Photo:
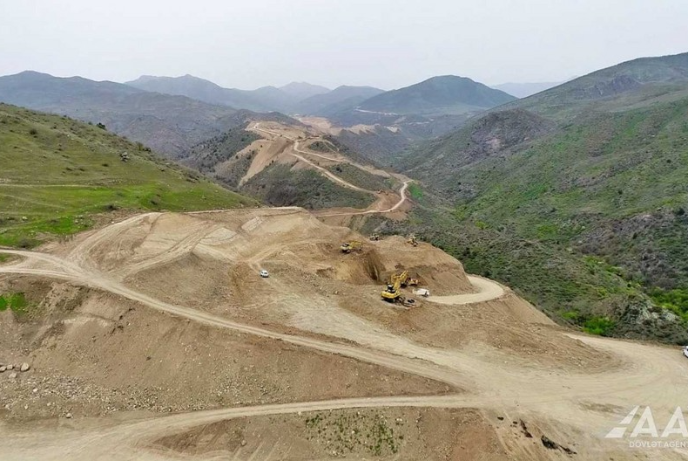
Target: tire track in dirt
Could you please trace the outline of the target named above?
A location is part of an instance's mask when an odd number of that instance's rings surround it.
[[[284,134],[274,132],[260,127],[260,123],[258,121],[250,128],[273,136],[282,137],[287,139],[293,141],[293,152],[288,153],[292,156],[316,169],[333,182],[354,190],[371,194],[382,199],[383,195],[377,192],[361,188],[346,181],[324,168],[307,159],[300,154],[317,156],[329,160],[339,162],[345,162],[359,169],[369,173],[369,170],[349,159],[344,158],[340,160],[332,158],[316,153],[305,151],[299,148],[299,140]],[[370,209],[357,212],[348,212],[318,213],[318,216],[327,217],[362,215],[393,212],[399,209],[407,200],[406,192],[412,180],[402,175],[389,174],[403,183],[399,191],[400,200],[394,205],[386,209],[380,209],[376,208],[378,201],[373,204]]]

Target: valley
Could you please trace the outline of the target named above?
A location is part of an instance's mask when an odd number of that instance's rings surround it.
[[[123,84],[26,72],[0,78],[0,348],[0,426],[3,459],[241,460],[332,459],[687,460],[687,438],[680,429],[661,441],[653,434],[614,436],[624,422],[641,421],[647,406],[660,426],[687,421],[687,360],[678,346],[687,344],[687,54],[629,60],[520,99],[465,77],[440,75],[394,91],[365,86],[324,87],[301,82],[241,91],[194,77],[141,77]]]

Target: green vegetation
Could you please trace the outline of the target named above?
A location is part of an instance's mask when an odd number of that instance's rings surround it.
[[[650,293],[650,296],[657,306],[667,309],[671,311],[683,319],[683,321],[687,327],[688,315],[688,290],[686,286],[685,288],[669,290],[666,291],[655,287]]]
[[[297,205],[309,209],[316,209],[336,207],[346,207],[365,208],[375,200],[373,195],[339,186],[315,171],[306,169],[292,170],[290,165],[274,163],[252,178],[243,186],[242,190],[272,205],[277,206]]]
[[[68,235],[88,228],[94,224],[94,217],[122,209],[127,211],[148,210],[162,210],[179,211],[237,207],[256,203],[205,180],[200,174],[159,158],[148,149],[111,134],[97,127],[69,119],[0,104],[0,157],[3,161],[0,177],[0,246],[32,247],[45,240]]]
[[[673,57],[635,61],[576,80],[476,118],[452,134],[402,154],[397,160],[408,175],[421,181],[426,190],[407,223],[383,223],[373,218],[367,227],[384,232],[414,233],[459,258],[469,272],[485,275],[505,283],[560,323],[575,325],[593,334],[656,339],[680,344],[687,342],[687,185],[688,171],[687,54]]]
[[[255,141],[261,139],[257,134],[247,131],[242,128],[233,128],[218,136],[205,141],[194,147],[191,150],[185,157],[181,159],[182,163],[198,170],[206,174],[215,174],[217,165],[229,160],[240,151],[248,146]]]
[[[388,183],[386,178],[376,175],[360,169],[347,163],[342,163],[328,167],[328,170],[344,180],[358,187],[372,191],[390,189],[389,183]]]
[[[9,308],[14,312],[19,313],[24,313],[26,310],[28,305],[24,293],[11,293],[0,295],[0,311],[4,311]]]
[[[459,114],[493,107],[513,101],[515,97],[464,77],[452,76],[437,76],[411,86],[382,93],[364,101],[359,105],[363,109],[376,112],[385,112],[399,114]]]
[[[615,322],[606,317],[594,317],[585,321],[583,329],[586,332],[595,335],[609,336],[613,330]]]
[[[343,456],[355,452],[368,451],[372,456],[385,458],[398,453],[404,437],[396,427],[403,425],[403,420],[399,418],[390,423],[386,417],[371,410],[353,411],[339,411],[319,412],[305,419],[305,425],[308,431],[308,439],[314,439],[325,442],[328,453]]]
[[[422,199],[423,195],[423,193],[422,189],[418,184],[414,183],[410,183],[408,186],[408,190],[410,195],[413,199],[418,200]]]

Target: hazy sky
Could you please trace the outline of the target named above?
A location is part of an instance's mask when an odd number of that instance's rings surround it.
[[[370,85],[388,89],[405,86],[435,75],[456,74],[486,83],[558,81],[641,56],[654,56],[684,52],[688,49],[688,4],[686,0],[361,0],[334,1],[290,0],[99,1],[91,0],[36,1],[30,0],[0,0],[0,76],[30,69],[61,76],[79,75],[96,80],[128,81],[142,74],[177,76],[188,73],[211,80],[223,86],[250,89],[265,85],[282,85],[291,81],[306,81],[331,87],[342,84]]]

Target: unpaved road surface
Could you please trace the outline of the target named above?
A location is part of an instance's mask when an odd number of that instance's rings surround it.
[[[348,182],[339,177],[328,170],[316,164],[304,156],[313,156],[325,159],[334,162],[345,162],[355,167],[370,173],[378,172],[374,168],[361,165],[346,157],[338,158],[329,157],[322,154],[304,150],[300,148],[299,141],[297,137],[284,133],[263,128],[260,122],[255,122],[250,129],[275,137],[281,137],[293,141],[293,146],[290,155],[314,168],[330,180],[339,185],[350,189],[371,194],[380,198],[366,210],[360,211],[330,211],[326,210],[318,211],[317,215],[321,217],[331,217],[365,215],[383,213],[389,213],[397,211],[407,200],[406,192],[412,180],[404,175],[387,173],[389,176],[393,176],[402,183],[398,192],[400,200],[391,206],[386,206],[386,196],[381,193],[364,189]]]
[[[94,232],[67,252],[54,253],[1,249],[2,253],[15,255],[21,260],[0,266],[0,273],[7,275],[29,275],[86,286],[117,295],[179,318],[219,328],[288,343],[330,354],[343,356],[445,383],[459,391],[440,396],[374,397],[265,405],[193,412],[121,422],[85,420],[71,427],[16,427],[2,424],[3,441],[2,458],[55,459],[141,459],[166,457],[150,445],[156,439],[197,426],[233,418],[297,413],[319,410],[392,407],[478,408],[492,415],[513,415],[531,422],[542,422],[545,427],[571,437],[582,458],[627,454],[620,442],[603,439],[602,435],[636,404],[652,406],[657,420],[666,422],[677,406],[687,409],[687,362],[676,349],[617,340],[560,334],[564,344],[575,341],[615,359],[611,367],[582,370],[554,367],[514,360],[509,351],[466,348],[442,348],[416,342],[351,314],[328,308],[301,323],[302,328],[319,333],[333,333],[334,337],[320,338],[309,335],[288,334],[231,320],[196,308],[167,302],[129,287],[126,278],[177,259],[183,254],[195,251],[216,258],[227,258],[221,247],[211,252],[209,243],[222,227],[222,220],[196,221],[176,241],[168,242],[153,257],[137,256],[122,260],[128,254],[124,246],[126,233],[142,229],[156,230],[156,221],[144,229],[141,224],[167,216],[174,221],[176,215],[151,213],[136,216]],[[458,310],[475,303],[485,303],[503,298],[506,290],[491,280],[470,276],[474,292],[431,298],[431,302],[456,306]],[[280,242],[245,257],[248,264],[256,268],[284,245]],[[263,233],[262,226],[272,226],[258,216],[242,225],[243,231]],[[653,453],[656,458],[687,458],[685,449]],[[286,220],[297,212],[283,210]],[[108,264],[112,258],[127,264]],[[286,293],[282,286],[276,285],[277,293]],[[268,284],[282,284],[272,278]],[[510,448],[518,455],[521,448]],[[155,239],[150,245],[161,246]],[[303,228],[295,221],[295,229]]]
[[[482,277],[465,275],[459,262],[423,243],[412,250],[399,237],[368,243],[369,254],[341,256],[336,247],[349,232],[346,228],[329,227],[297,207],[232,211],[221,210],[180,214],[149,213],[137,215],[80,236],[74,244],[56,245],[45,251],[0,249],[0,253],[15,255],[18,259],[0,266],[0,277],[28,276],[90,288],[120,297],[180,320],[212,327],[230,335],[239,333],[336,357],[343,357],[435,381],[447,389],[445,394],[424,396],[374,396],[233,407],[165,415],[75,418],[68,422],[32,422],[29,426],[0,422],[0,459],[163,459],[198,456],[163,451],[155,442],[191,429],[231,419],[300,415],[320,411],[353,409],[410,408],[464,409],[480,410],[492,427],[507,417],[517,423],[507,431],[495,428],[504,451],[512,458],[649,459],[687,459],[687,447],[646,449],[632,453],[627,441],[603,438],[635,406],[650,406],[662,428],[678,406],[687,413],[688,388],[687,360],[674,348],[560,332],[551,322],[501,284]],[[238,266],[236,297],[247,284],[247,298],[237,302],[257,313],[251,322],[200,306],[194,298],[186,303],[134,283],[144,274],[169,271],[173,264],[191,256],[201,265],[215,263],[221,267]],[[345,216],[395,212],[405,205],[410,178],[391,174],[402,183],[397,196],[358,188],[308,159],[313,156],[333,162],[347,162],[371,173],[371,169],[348,160],[305,151],[294,133],[264,129],[256,122],[251,128],[281,141],[276,146],[339,185],[380,197],[365,211],[319,210],[316,217]],[[367,271],[377,273],[414,267],[441,290],[419,304],[417,317],[384,304],[376,295],[382,287],[371,284],[371,278],[356,279]],[[569,445],[577,454],[543,448],[538,438],[520,434],[518,421],[528,421],[531,428]],[[343,290],[353,301],[350,311],[332,300]],[[256,281],[257,271],[271,266],[271,279]],[[455,340],[465,334],[445,325],[472,331],[467,343]],[[171,280],[169,285],[193,285],[200,280]],[[257,450],[245,457],[280,457]],[[287,329],[268,328],[268,320]],[[335,254],[324,251],[335,242]],[[517,354],[522,346],[529,354]]]

